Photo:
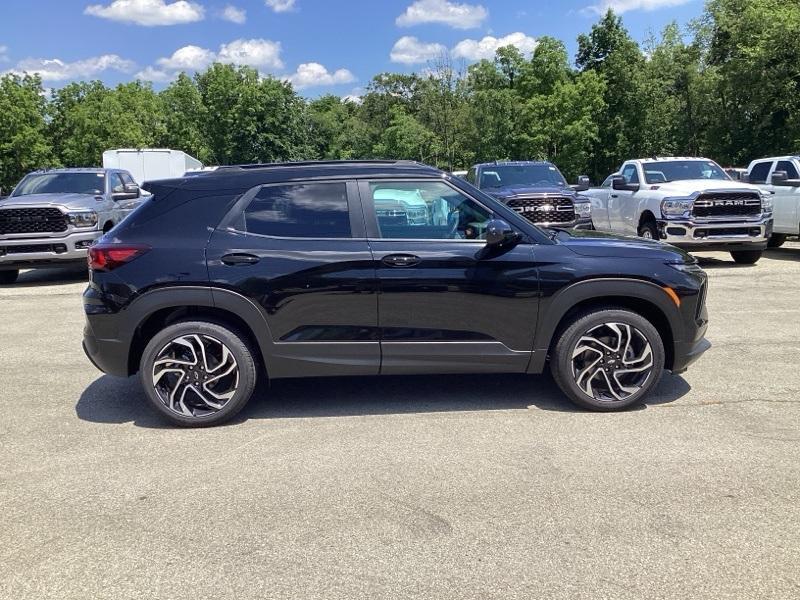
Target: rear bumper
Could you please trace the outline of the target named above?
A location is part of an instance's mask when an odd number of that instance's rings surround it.
[[[102,231],[92,231],[72,233],[63,237],[51,237],[0,239],[0,270],[27,268],[67,266],[86,260],[88,246],[102,236]]]
[[[762,250],[767,247],[767,243],[772,233],[773,222],[771,214],[768,218],[746,221],[706,222],[687,220],[658,220],[658,227],[660,239],[678,247],[691,251],[711,251]]]
[[[128,345],[119,340],[99,338],[93,332],[91,325],[87,323],[84,330],[84,335],[82,346],[87,357],[97,369],[107,374],[122,377],[128,377],[128,354],[129,350]]]

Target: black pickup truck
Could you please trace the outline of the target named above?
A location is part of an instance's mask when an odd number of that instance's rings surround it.
[[[540,226],[555,226],[563,228],[592,229],[591,208],[590,199],[578,193],[589,189],[588,177],[580,176],[576,185],[570,187],[556,166],[551,163],[542,161],[509,161],[477,164],[470,169],[465,177],[467,181],[505,204],[532,222]]]

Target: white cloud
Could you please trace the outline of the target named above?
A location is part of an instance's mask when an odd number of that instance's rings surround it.
[[[170,57],[160,58],[155,63],[163,70],[181,71],[179,70],[190,71],[202,70],[216,60],[216,55],[213,51],[192,45],[188,45],[178,49]]]
[[[231,5],[227,5],[221,13],[221,17],[225,20],[238,24],[244,24],[246,21],[246,11]]]
[[[0,45],[0,62],[7,62],[9,61],[8,52],[8,47],[4,45]]]
[[[280,58],[281,43],[262,39],[239,39],[222,45],[216,59],[219,62],[256,67],[278,69],[283,68],[283,63]]]
[[[154,66],[145,68],[137,74],[138,78],[153,81],[167,81],[173,79],[178,71],[201,71],[214,62],[228,63],[270,69],[280,69],[284,66],[280,56],[281,48],[280,43],[262,39],[238,39],[226,44],[221,45],[218,52],[205,48],[193,45],[184,46],[176,50],[171,56],[159,58]]]
[[[482,5],[461,4],[447,0],[417,0],[407,7],[405,12],[396,19],[396,25],[405,27],[428,23],[437,23],[444,24],[457,29],[469,29],[478,27],[488,16],[488,12]]]
[[[265,4],[275,12],[277,13],[291,11],[294,7],[296,0],[265,0]]]
[[[86,79],[94,77],[107,70],[114,70],[127,73],[133,71],[136,63],[114,54],[109,54],[72,62],[67,62],[57,59],[28,58],[18,62],[16,66],[11,72],[20,73],[24,72],[40,75],[43,81],[60,81],[72,79]]]
[[[87,6],[84,11],[85,14],[120,22],[136,24],[146,26],[162,26],[189,23],[203,20],[205,13],[204,8],[197,3],[186,0],[180,0],[169,3],[165,0],[115,0],[106,6],[97,4]]]
[[[145,81],[156,82],[165,82],[170,81],[174,78],[175,74],[149,66],[135,74],[135,78]]]
[[[693,0],[602,0],[592,5],[588,6],[580,11],[584,14],[590,14],[603,15],[611,8],[616,14],[622,14],[626,12],[637,10],[651,11],[686,4]]]
[[[348,69],[339,69],[334,72],[329,72],[325,66],[315,62],[300,64],[296,72],[285,79],[291,82],[296,89],[302,89],[317,86],[325,86],[349,83],[355,81],[355,76]]]
[[[483,59],[491,59],[495,56],[495,52],[502,47],[512,45],[518,48],[523,54],[531,54],[536,47],[537,43],[536,39],[521,32],[516,32],[500,38],[490,36],[486,36],[480,40],[466,39],[461,41],[453,48],[452,52],[454,57],[475,61]]]
[[[394,45],[391,51],[390,56],[392,62],[407,64],[415,64],[422,63],[436,58],[447,52],[447,48],[443,45],[438,43],[430,43],[422,42],[415,37],[411,36],[402,36]]]

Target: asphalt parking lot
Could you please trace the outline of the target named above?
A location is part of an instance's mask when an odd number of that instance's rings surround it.
[[[278,381],[267,395],[254,401],[233,424],[204,431],[167,428],[146,405],[136,379],[114,379],[97,372],[81,353],[83,272],[27,271],[16,285],[0,287],[0,451],[0,598],[182,598],[782,598],[800,597],[800,243],[792,242],[752,267],[737,266],[724,254],[702,255],[711,279],[709,298],[711,351],[683,377],[667,375],[648,406],[618,414],[591,414],[573,409],[547,378],[477,376]]]

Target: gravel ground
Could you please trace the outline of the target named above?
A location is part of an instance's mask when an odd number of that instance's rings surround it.
[[[574,410],[548,379],[513,376],[449,376],[278,382],[230,425],[204,431],[167,428],[146,406],[136,379],[114,379],[97,372],[81,353],[83,272],[25,272],[16,286],[0,286],[0,595],[8,599],[198,598],[588,598],[797,598],[800,588],[800,243],[768,253],[756,267],[738,267],[724,254],[702,255],[711,279],[709,298],[711,350],[683,377],[666,375],[648,406],[618,414],[592,414]]]

